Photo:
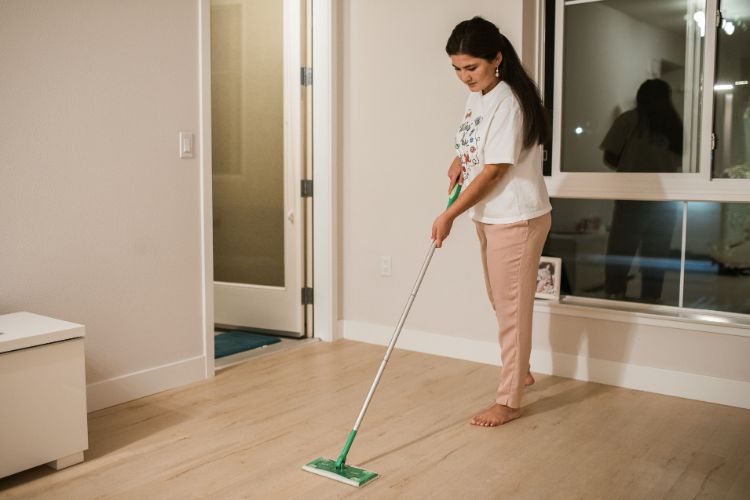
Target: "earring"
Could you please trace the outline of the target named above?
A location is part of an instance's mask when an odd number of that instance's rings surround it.
[[[500,66],[496,67],[495,72],[495,77],[500,77],[499,67]]]

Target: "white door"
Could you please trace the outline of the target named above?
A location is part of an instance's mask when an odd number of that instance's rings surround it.
[[[211,0],[212,145],[214,236],[214,295],[216,325],[273,331],[281,335],[304,337],[304,309],[301,299],[305,276],[303,264],[305,223],[300,187],[303,169],[302,138],[303,89],[300,79],[302,60],[302,8],[300,0]]]

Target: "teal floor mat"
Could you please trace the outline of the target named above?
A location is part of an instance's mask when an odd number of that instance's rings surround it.
[[[274,344],[281,341],[279,338],[242,331],[234,330],[219,333],[214,337],[215,341],[215,359],[250,350],[264,346]]]

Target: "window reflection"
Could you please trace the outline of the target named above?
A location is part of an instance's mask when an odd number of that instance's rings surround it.
[[[563,260],[561,294],[677,306],[679,299],[679,285],[681,246],[682,202],[625,201],[562,199],[552,199],[553,219],[552,228],[544,250],[544,255],[559,257]]]
[[[670,257],[675,225],[681,217],[679,204],[672,202],[626,201],[619,200],[614,202],[611,226],[608,237],[605,262],[605,292],[607,298],[619,300],[632,299],[655,304],[662,303],[663,288],[665,275],[668,270],[675,271],[675,259]],[[640,287],[628,293],[629,283],[636,273],[640,274]],[[679,245],[676,249],[677,269],[679,272]],[[639,256],[638,264],[633,263],[637,252]]]
[[[651,304],[679,306],[683,202],[585,200],[556,198],[552,200],[553,210],[552,228],[544,249],[544,255],[562,258],[561,294]],[[750,314],[750,203],[688,202],[685,243],[683,307],[746,314]]]
[[[564,56],[562,114],[562,171],[591,172],[691,172],[697,171],[697,155],[700,97],[701,48],[704,41],[695,15],[704,10],[704,2],[689,0],[682,2],[634,2],[630,0],[605,0],[596,2],[566,2],[564,10]],[[642,142],[634,147],[641,152],[636,158],[628,158],[629,151],[620,152],[619,158],[625,165],[604,161],[599,147],[614,145],[606,139],[616,140],[621,147],[627,147],[629,134],[633,134],[632,142]],[[639,102],[638,96],[652,99]],[[664,112],[655,112],[656,106]]]
[[[717,34],[716,83],[714,87],[714,103],[715,115],[714,126],[717,139],[717,144],[714,154],[714,177],[750,178],[750,84],[750,62],[748,58],[748,47],[750,47],[750,10],[747,0],[723,0],[721,4],[722,24]]]
[[[750,204],[744,203],[688,202],[684,299],[684,307],[750,314]]]
[[[619,172],[679,172],[682,153],[683,130],[681,121],[671,101],[671,87],[662,79],[649,79],[642,83],[637,91],[636,108],[625,112],[616,118],[606,135],[600,147],[604,152],[603,157],[605,164]]]

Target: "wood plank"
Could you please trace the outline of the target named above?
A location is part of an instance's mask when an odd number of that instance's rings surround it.
[[[523,418],[495,429],[468,425],[469,417],[492,401],[499,373],[498,367],[404,351],[396,349],[349,456],[349,462],[379,472],[382,477],[360,490],[302,471],[300,466],[319,456],[337,458],[383,355],[385,348],[349,341],[318,343],[261,357],[223,370],[213,379],[89,414],[90,449],[84,463],[59,472],[40,467],[0,480],[0,498],[81,499],[222,498],[347,498],[351,497],[452,499],[457,498],[749,498],[750,494],[750,411],[746,410],[542,375],[525,396]]]

